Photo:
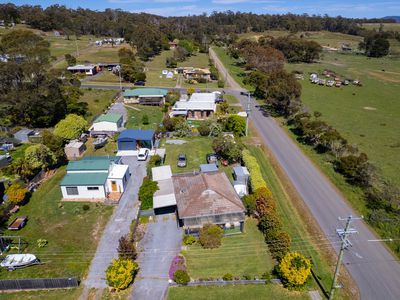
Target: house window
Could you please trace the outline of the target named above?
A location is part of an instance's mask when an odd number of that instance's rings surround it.
[[[78,188],[76,187],[66,187],[67,196],[68,195],[79,195]]]
[[[87,187],[87,190],[99,190],[99,187]]]

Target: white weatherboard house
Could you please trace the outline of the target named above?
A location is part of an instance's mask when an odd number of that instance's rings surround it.
[[[78,161],[70,161],[67,167],[67,173],[60,184],[63,197],[63,200],[78,201],[76,200],[86,201],[101,202],[105,200],[106,198],[110,200],[119,200],[120,197],[125,190],[130,174],[128,165],[119,164],[120,158],[116,157],[101,156],[97,157],[87,157]]]
[[[90,127],[91,135],[96,135],[103,134],[112,135],[120,131],[123,127],[123,119],[122,115],[114,113],[107,113],[109,114],[104,114],[95,119],[92,126]]]
[[[182,100],[176,102],[172,108],[171,116],[178,116],[180,115],[185,116],[189,119],[204,119],[209,117],[213,115],[216,111],[216,105],[217,95],[214,93],[193,93],[189,100],[185,100],[181,99]]]

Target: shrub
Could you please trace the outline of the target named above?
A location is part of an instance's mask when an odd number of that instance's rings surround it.
[[[241,277],[245,280],[251,280],[252,278],[249,274],[245,274]]]
[[[138,265],[130,259],[117,259],[119,260],[114,259],[106,271],[106,278],[107,284],[114,288],[118,291],[127,288],[134,279],[134,277],[138,269]]]
[[[255,157],[250,154],[249,150],[246,149],[242,151],[242,158],[250,173],[250,181],[252,190],[255,191],[260,188],[267,188],[266,182],[263,179],[259,164],[256,159]]]
[[[186,270],[177,270],[174,274],[174,281],[178,284],[182,285],[186,285],[190,282],[190,278]]]
[[[66,140],[69,140],[74,139],[80,136],[86,128],[88,124],[86,120],[82,117],[74,114],[69,114],[65,118],[55,125],[54,134]]]
[[[218,88],[224,88],[225,84],[224,80],[220,80],[222,79],[218,80]]]
[[[177,124],[184,122],[187,122],[181,117],[171,117],[173,118],[166,117],[165,119],[164,117],[163,124],[164,126],[167,131],[174,131]]]
[[[188,126],[187,122],[180,122],[182,123],[178,123],[175,127],[175,134],[179,137],[183,137],[188,136],[191,130],[190,129],[189,124]]]
[[[277,259],[279,261],[289,252],[291,240],[289,236],[286,232],[282,231],[281,231],[277,233],[276,233],[275,237],[267,243],[270,251],[273,257]]]
[[[45,247],[48,243],[49,242],[45,239],[39,239],[38,238],[37,243],[38,248],[42,248]]]
[[[224,136],[219,136],[214,139],[212,143],[213,150],[218,154],[222,156],[222,158],[226,159],[232,162],[240,161],[242,154],[243,145],[237,141],[232,137],[228,135]]]
[[[233,279],[233,275],[229,273],[225,273],[227,274],[223,275],[222,279],[226,281],[232,281]]]
[[[153,197],[154,193],[158,190],[158,186],[157,182],[152,181],[149,177],[145,177],[141,186],[139,190],[139,199],[141,202],[141,208],[142,210],[151,209],[153,206]]]
[[[238,115],[230,115],[227,120],[226,125],[226,130],[234,133],[236,137],[237,136],[244,136],[245,134],[246,124],[246,120],[245,118]]]
[[[169,277],[170,279],[174,279],[174,275],[177,270],[186,270],[185,261],[184,262],[184,257],[180,256],[175,256],[171,263],[171,265],[169,271]]]
[[[142,116],[142,124],[144,125],[148,125],[149,123],[149,118],[147,114],[146,114]]]
[[[90,206],[86,204],[85,203],[82,207],[82,208],[84,211],[88,211],[90,208]]]
[[[198,128],[198,130],[201,136],[207,136],[209,135],[211,131],[210,127],[206,122],[202,122]]]
[[[256,199],[254,195],[245,195],[242,200],[245,207],[248,215],[249,215],[253,214],[256,209]]]
[[[199,241],[203,248],[218,248],[221,244],[222,239],[224,230],[219,227],[220,226],[209,224],[205,224],[201,230],[200,229]]]
[[[119,244],[117,249],[118,251],[119,259],[128,259],[135,260],[137,256],[137,254],[133,239],[129,235],[122,236],[119,240]]]
[[[194,236],[190,235],[185,235],[183,239],[183,244],[186,245],[191,245],[195,243],[196,242],[196,238]]]
[[[8,201],[12,203],[17,204],[23,201],[25,198],[28,192],[28,191],[22,184],[18,183],[14,183],[9,187],[7,189]]]
[[[290,286],[295,287],[304,285],[311,273],[311,265],[310,260],[305,258],[302,254],[295,252],[288,252],[283,258],[280,263],[278,267],[278,272],[283,282],[286,286]]]
[[[266,272],[261,275],[261,279],[266,280],[267,283],[271,278],[271,273],[268,271]]]
[[[150,177],[152,176],[151,171],[152,168],[158,166],[160,166],[162,162],[162,160],[161,156],[160,156],[156,154],[156,155],[150,157],[150,158],[147,165],[146,170],[147,168],[147,173],[148,177]]]

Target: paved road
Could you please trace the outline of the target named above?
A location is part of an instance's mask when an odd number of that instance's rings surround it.
[[[272,117],[265,116],[253,102],[251,106],[251,119],[265,143],[273,153],[317,221],[326,236],[331,236],[340,225],[337,218],[356,214],[343,197],[330,182],[314,165],[298,147]],[[400,299],[400,265],[381,242],[367,242],[377,238],[363,221],[355,221],[352,226],[360,233],[350,239],[354,245],[344,254],[344,263],[359,287],[362,299]],[[233,83],[234,90],[230,92],[238,97],[245,108],[247,103],[247,97],[240,95],[240,88]],[[221,63],[218,58],[214,56],[214,60],[219,68],[221,73],[225,72]],[[337,244],[333,247],[338,250]]]
[[[149,223],[144,237],[140,244],[140,254],[138,258],[140,269],[137,278],[134,283],[131,299],[143,299],[160,300],[164,299],[168,289],[168,274],[170,265],[174,256],[180,252],[182,235],[182,230],[178,228],[176,223],[175,214],[157,215],[154,223]]]
[[[120,237],[129,233],[132,220],[136,217],[139,206],[138,201],[138,191],[146,172],[145,163],[139,163],[135,157],[123,157],[122,160],[124,164],[128,164],[130,169],[131,175],[127,188],[121,198],[118,206],[114,212],[104,231],[91,264],[88,275],[84,283],[85,288],[95,288],[100,289],[108,287],[105,280],[105,271],[113,259],[118,257],[117,249],[118,243]]]

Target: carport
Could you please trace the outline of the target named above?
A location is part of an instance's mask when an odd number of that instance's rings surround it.
[[[123,131],[122,131],[117,140],[118,147],[118,151],[132,151],[136,150],[140,148],[145,148],[152,149],[154,145],[154,130],[146,130],[128,129]]]
[[[154,193],[153,198],[153,206],[155,214],[162,214],[171,213],[175,212],[176,208],[176,201],[172,179],[172,173],[170,165],[163,166],[157,167],[152,168],[152,175],[153,181],[156,181],[159,189]]]

